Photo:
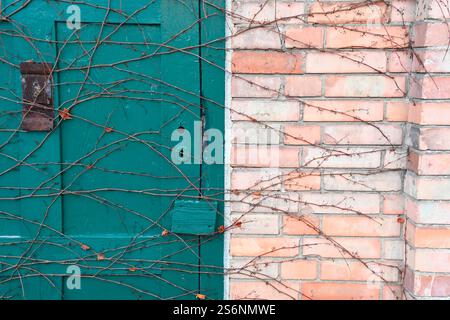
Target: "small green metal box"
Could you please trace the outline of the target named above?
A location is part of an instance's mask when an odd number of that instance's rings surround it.
[[[175,203],[171,211],[172,217],[172,225],[171,230],[173,233],[199,235],[207,235],[215,232],[216,218],[218,210],[218,206],[217,202],[200,200],[177,200]]]

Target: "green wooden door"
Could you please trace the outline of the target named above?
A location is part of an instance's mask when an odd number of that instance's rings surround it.
[[[207,125],[219,124],[221,108],[205,108],[215,99],[223,99],[220,91],[223,73],[204,67],[202,57],[217,58],[217,54],[199,46],[207,37],[216,36],[221,27],[207,36],[198,21],[209,11],[217,11],[214,23],[221,21],[216,6],[203,7],[198,0],[183,1],[171,0],[99,0],[86,2],[68,1],[12,1],[2,1],[2,21],[0,25],[0,113],[0,298],[24,299],[195,299],[200,293],[208,298],[220,298],[222,294],[222,236],[214,232],[223,222],[220,218],[221,205],[210,199],[208,187],[221,187],[220,166],[205,167],[197,161],[187,164],[174,164],[172,149],[176,143],[171,136],[178,131],[195,133],[198,127],[205,131],[205,118],[216,118]],[[19,68],[30,61],[51,69],[51,84],[54,110],[53,128],[36,132],[24,126],[24,121],[34,121],[23,108],[24,84],[37,85]],[[181,206],[197,212],[218,216],[208,235],[193,231],[174,232],[174,211]],[[206,74],[216,85],[213,90],[203,83]],[[80,29],[73,23],[79,11],[81,19]],[[179,150],[181,157],[191,156],[188,150]],[[204,92],[210,91],[211,99],[205,99]],[[40,104],[38,95],[32,103]]]

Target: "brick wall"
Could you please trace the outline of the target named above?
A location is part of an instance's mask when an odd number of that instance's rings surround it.
[[[450,210],[450,122],[450,75],[450,57],[447,53],[450,26],[441,17],[450,18],[449,8],[442,10],[444,4],[448,5],[448,1],[419,1],[414,29],[415,38],[412,44],[417,55],[412,62],[412,74],[410,93],[412,102],[409,106],[408,130],[409,134],[406,143],[409,148],[407,171],[404,184],[407,220],[405,235],[406,241],[406,268],[404,285],[407,297],[450,297]]]
[[[445,22],[449,15],[448,0],[406,1],[315,1],[233,0],[230,10],[232,72],[230,118],[232,146],[231,156],[230,247],[230,298],[321,299],[391,299],[434,297],[450,297],[450,200],[450,164],[450,54],[447,50],[450,28]]]

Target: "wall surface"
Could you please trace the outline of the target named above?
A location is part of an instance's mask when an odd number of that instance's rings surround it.
[[[379,299],[450,298],[450,55],[448,51],[450,6],[448,0],[325,1],[233,0],[229,10],[231,70],[232,74],[229,120],[232,143],[230,165],[230,242],[229,299]]]

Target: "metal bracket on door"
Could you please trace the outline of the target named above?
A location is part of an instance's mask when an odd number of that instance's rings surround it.
[[[24,62],[20,64],[22,88],[23,104],[23,111],[21,128],[26,131],[51,131],[53,127],[54,109],[53,105],[52,74],[53,65],[46,63]]]

